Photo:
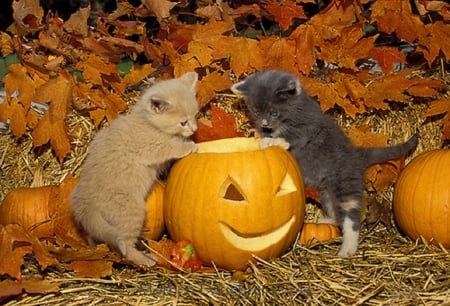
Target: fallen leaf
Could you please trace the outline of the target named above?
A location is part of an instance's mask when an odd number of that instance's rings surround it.
[[[406,58],[403,52],[402,52],[396,47],[376,47],[378,48],[373,48],[367,53],[376,60],[385,75],[389,74],[393,71],[394,65],[399,63],[406,64]]]
[[[449,140],[450,138],[450,99],[437,99],[439,100],[435,100],[428,103],[429,107],[428,111],[423,115],[426,118],[438,115],[442,115],[443,126],[442,131],[443,136],[443,140]]]
[[[91,10],[90,6],[89,6],[82,8],[82,7],[76,12],[70,16],[68,20],[64,22],[63,26],[66,31],[70,33],[81,35],[84,37],[88,36],[89,29],[88,24],[88,20]]]
[[[66,267],[70,270],[74,271],[77,277],[86,278],[93,278],[97,279],[108,276],[112,275],[113,262],[109,261],[101,260],[74,260]]]
[[[15,279],[21,279],[21,267],[24,262],[24,255],[32,253],[32,242],[33,238],[19,225],[15,224],[10,224],[5,226],[0,225],[0,248],[2,251],[0,254],[0,275],[5,274]]]
[[[38,123],[36,127],[32,132],[32,139],[34,147],[38,147],[50,142],[52,149],[54,150],[59,161],[62,162],[65,156],[71,151],[70,140],[68,135],[68,131],[65,119],[67,115],[72,96],[72,86],[68,79],[63,76],[59,76],[53,79],[52,79],[38,89],[36,96],[36,102],[49,103],[49,110]]]
[[[212,99],[213,99],[216,93],[231,88],[232,82],[228,74],[222,74],[216,71],[209,74],[202,79],[199,83],[197,87],[197,97],[199,105],[199,108],[201,108],[205,105]]]
[[[176,4],[176,2],[172,2],[165,0],[142,0],[142,2],[144,6],[155,14],[157,18],[158,22],[160,22],[170,17],[170,11]]]
[[[298,5],[294,2],[290,1],[282,0],[281,1],[271,2],[266,3],[266,9],[272,14],[280,26],[284,31],[288,30],[291,25],[292,25],[295,18],[302,19],[308,19],[304,11],[302,6]]]
[[[236,126],[236,120],[234,116],[229,114],[225,111],[218,107],[212,104],[211,107],[211,125],[205,124],[203,120],[199,120],[198,128],[194,135],[195,142],[200,142],[221,139],[234,137],[243,136],[243,132],[238,132]]]
[[[15,296],[20,294],[24,291],[31,294],[41,294],[56,293],[60,291],[59,285],[57,283],[53,283],[48,280],[44,279],[31,279],[11,280],[7,279],[0,282],[0,302],[5,298]]]

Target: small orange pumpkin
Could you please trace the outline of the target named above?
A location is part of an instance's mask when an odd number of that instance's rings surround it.
[[[61,235],[72,234],[77,237],[77,230],[72,218],[69,196],[78,180],[68,175],[60,186],[53,185],[38,187],[24,187],[15,189],[8,193],[0,206],[0,224],[4,225],[11,224],[18,224],[24,227],[34,236],[40,238],[50,237],[56,234]]]
[[[313,242],[322,241],[326,241],[340,236],[340,232],[338,228],[332,224],[318,223],[304,223],[299,240],[303,244],[308,244]]]
[[[395,186],[393,202],[393,207],[395,219],[400,229],[411,238],[415,240],[421,237],[435,245],[442,244],[445,248],[450,248],[450,150],[441,149],[426,152],[421,154],[412,160],[403,170],[400,174]]]
[[[295,159],[285,150],[280,147],[270,147],[260,151],[258,139],[240,137],[200,143],[198,153],[191,154],[177,162],[169,173],[164,198],[164,212],[165,224],[172,239],[176,241],[186,240],[192,242],[201,260],[206,264],[213,262],[217,267],[233,270],[245,269],[249,260],[253,260],[253,255],[266,259],[274,258],[283,254],[294,241],[303,223],[305,208],[305,197],[302,177]]]
[[[165,229],[163,211],[164,184],[162,182],[158,181],[155,185],[152,191],[148,197],[146,203],[146,217],[142,232],[142,236],[148,240],[158,240],[162,235]]]

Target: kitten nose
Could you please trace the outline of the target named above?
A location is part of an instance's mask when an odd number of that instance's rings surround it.
[[[262,125],[263,127],[267,127],[269,125],[267,120],[265,119],[262,120]]]

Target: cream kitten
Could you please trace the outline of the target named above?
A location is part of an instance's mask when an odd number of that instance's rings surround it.
[[[83,165],[79,182],[72,194],[73,215],[76,221],[87,235],[88,242],[93,245],[97,242],[105,242],[126,259],[138,265],[152,266],[156,261],[137,250],[135,246],[142,229],[145,217],[146,199],[161,171],[165,169],[169,161],[181,158],[197,150],[196,144],[188,139],[197,128],[196,117],[198,109],[195,86],[197,81],[197,73],[191,72],[183,75],[179,78],[159,82],[145,91],[140,100],[128,114],[120,117],[98,133],[88,148],[88,154]]]

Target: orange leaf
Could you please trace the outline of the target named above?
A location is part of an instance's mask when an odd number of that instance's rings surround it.
[[[4,97],[0,97],[5,100],[0,104],[0,122],[9,122],[9,128],[17,138],[20,137],[26,133],[27,119],[25,115],[25,111],[23,105],[18,102],[17,98],[10,98],[8,96]]]
[[[200,142],[219,139],[243,136],[243,132],[238,132],[236,126],[236,120],[234,116],[228,114],[223,110],[219,108],[214,105],[211,105],[211,125],[205,123],[199,120],[198,129],[194,135],[195,142]]]
[[[90,97],[95,105],[99,105],[99,108],[89,111],[90,117],[93,119],[96,126],[99,126],[102,120],[105,118],[110,122],[116,118],[117,118],[119,113],[127,109],[127,105],[120,96],[114,93],[110,92],[105,92],[98,90],[92,90]]]
[[[424,38],[429,34],[419,16],[412,13],[411,5],[409,1],[378,0],[373,3],[371,10],[372,10],[371,18],[374,23],[375,21],[379,32],[383,32],[389,34],[396,33],[398,38],[404,39],[412,44],[415,40]]]
[[[377,61],[383,72],[386,75],[392,72],[394,67],[394,64],[399,63],[406,63],[406,58],[404,54],[396,47],[380,47],[376,48],[372,48],[368,54]]]
[[[55,283],[52,283],[45,279],[33,279],[11,280],[7,280],[0,281],[0,303],[4,297],[5,298],[21,294],[23,290],[31,294],[40,294],[55,293],[60,291],[59,285]]]
[[[283,30],[288,30],[292,24],[295,18],[304,19],[308,19],[304,12],[302,6],[296,5],[296,3],[291,1],[281,0],[283,1],[271,2],[267,3],[266,8],[273,16]]]
[[[23,106],[26,112],[29,109],[36,90],[35,85],[33,81],[29,76],[25,67],[20,64],[12,64],[8,66],[9,73],[4,77],[5,89],[7,96],[18,96],[18,100]]]
[[[319,13],[314,16],[310,19],[311,24],[323,26],[327,26],[332,27],[336,29],[341,29],[351,25],[361,18],[361,7],[359,7],[356,1],[350,0],[333,0],[326,8]]]
[[[55,151],[60,162],[62,162],[64,158],[71,150],[70,141],[67,132],[67,127],[65,122],[68,109],[72,96],[72,85],[64,76],[59,76],[50,80],[38,89],[36,96],[37,102],[45,102],[50,104],[48,112],[44,116],[38,123],[32,134],[33,145],[37,147],[50,142],[51,146]]]
[[[428,110],[424,115],[425,118],[438,115],[443,115],[443,131],[442,129],[443,136],[443,140],[449,140],[450,138],[450,99],[438,99],[440,100],[436,100],[429,103],[429,108]]]
[[[214,98],[216,92],[222,91],[231,88],[232,82],[227,73],[221,74],[217,71],[214,72],[209,74],[200,81],[198,85],[198,92],[197,94],[199,106],[201,108],[205,105],[212,99]]]
[[[267,37],[259,37],[260,41],[259,45],[263,55],[263,59],[265,59],[264,65],[264,69],[279,69],[291,72],[296,74],[297,70],[295,61],[296,45],[296,40],[289,38],[280,38],[273,36],[269,36]]]
[[[315,55],[316,49],[314,35],[314,26],[307,24],[305,25],[300,25],[289,37],[296,39],[296,62],[299,69],[304,75],[308,76],[316,60]]]
[[[88,278],[100,278],[112,275],[112,270],[113,262],[109,261],[101,260],[77,260],[71,262],[68,266],[69,269],[74,271],[77,277]]]
[[[24,255],[32,253],[32,238],[20,225],[14,224],[10,224],[5,226],[0,225],[0,275],[6,274],[15,279],[21,279],[21,267],[24,261]]]

